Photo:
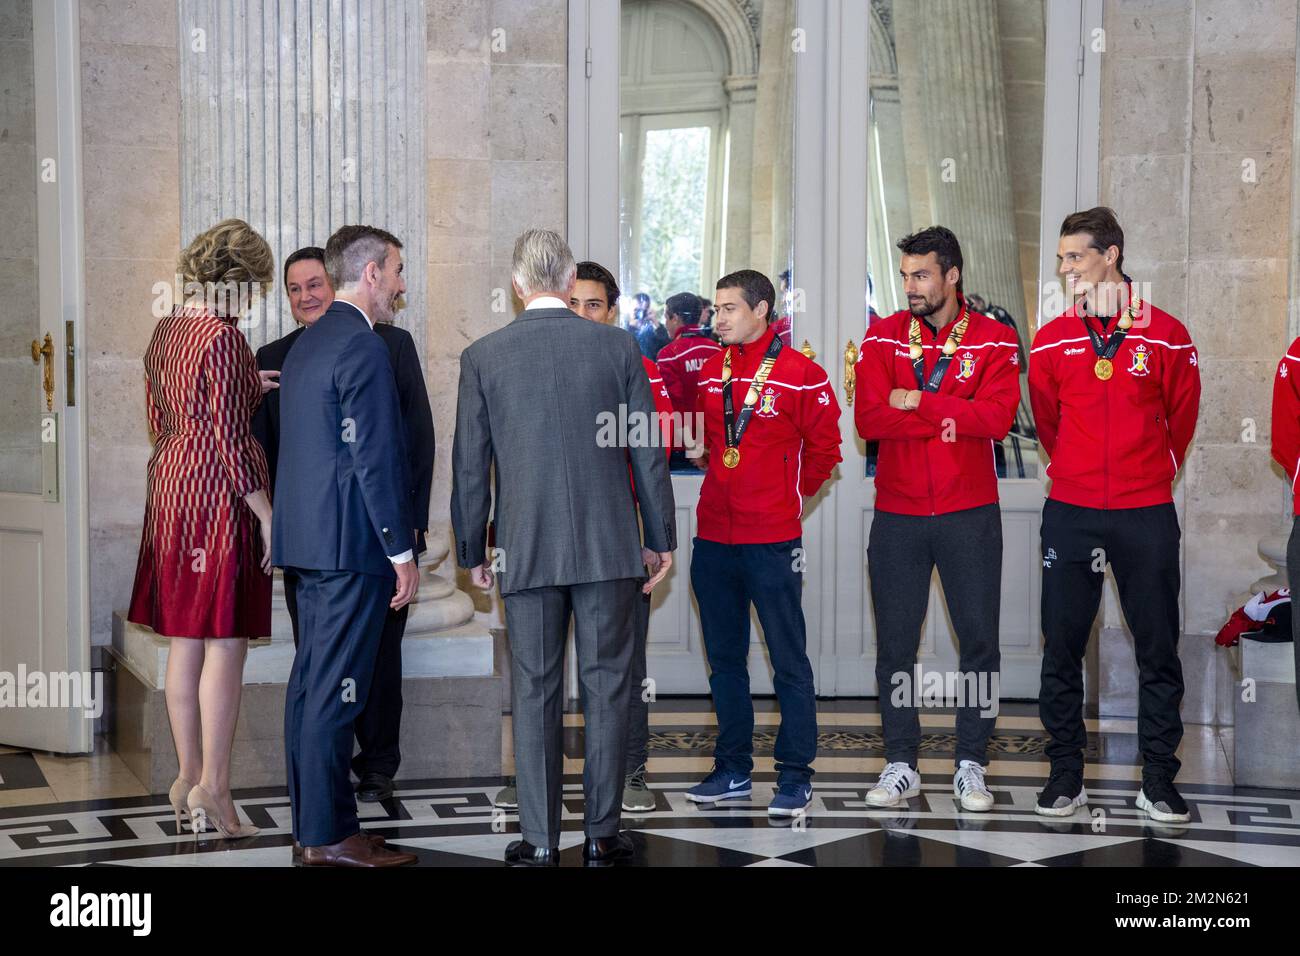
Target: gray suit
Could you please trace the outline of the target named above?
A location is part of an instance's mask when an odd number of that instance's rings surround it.
[[[647,548],[660,553],[676,549],[673,495],[662,446],[599,442],[602,416],[646,422],[641,434],[659,436],[649,383],[636,342],[628,332],[583,319],[568,309],[528,309],[507,326],[484,337],[462,352],[453,463],[452,514],[458,564],[468,569],[491,561],[486,544],[489,512],[495,497],[496,546],[503,551],[498,572],[512,654],[514,738],[522,836],[536,847],[558,847],[561,817],[563,654],[571,614],[576,620],[575,633],[585,717],[585,830],[589,837],[613,837],[619,825],[635,599],[644,571],[637,517],[638,505]],[[495,464],[495,496],[488,487]]]

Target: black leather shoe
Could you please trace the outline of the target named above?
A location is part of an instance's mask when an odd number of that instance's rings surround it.
[[[602,838],[588,837],[584,843],[583,852],[584,860],[593,865],[605,865],[618,861],[630,859],[634,852],[634,846],[630,836],[625,833],[620,833],[612,837]]]
[[[506,850],[504,859],[507,864],[514,866],[559,866],[559,848],[543,848],[534,846],[526,841],[520,840],[509,844]]]
[[[379,773],[366,773],[361,777],[356,789],[357,799],[363,802],[378,802],[393,797],[393,780],[389,777]]]

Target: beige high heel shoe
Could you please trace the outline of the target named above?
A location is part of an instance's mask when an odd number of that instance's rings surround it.
[[[197,785],[189,792],[187,800],[191,823],[191,827],[197,842],[198,834],[205,831],[209,822],[224,836],[230,838],[241,838],[256,835],[261,829],[251,824],[241,824],[237,817],[231,821],[222,820],[216,802],[201,785]]]
[[[175,814],[177,832],[178,836],[182,832],[182,811],[188,816],[189,811],[186,802],[187,795],[194,784],[179,775],[169,790],[168,797]]]

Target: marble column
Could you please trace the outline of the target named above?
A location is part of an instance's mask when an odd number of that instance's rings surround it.
[[[417,267],[426,263],[424,100],[426,14],[422,0],[180,0],[181,162],[182,237],[185,242],[218,220],[232,216],[246,219],[267,238],[279,263],[297,247],[324,244],[334,229],[351,222],[386,228],[404,242],[403,259]],[[278,277],[275,288],[262,309],[243,326],[253,348],[289,332],[293,324]],[[425,355],[424,329],[429,297],[419,272],[408,267],[407,307],[395,320],[415,338],[418,355]]]
[[[929,154],[926,172],[933,221],[951,229],[960,240],[965,260],[964,288],[1008,309],[1025,328],[1024,301],[1006,135],[1007,126],[996,6],[994,0],[918,0],[912,7],[911,24],[917,29],[914,66],[921,72],[919,112],[909,109],[907,84],[903,86],[905,124],[923,121]],[[905,64],[900,36],[900,77]]]
[[[302,245],[324,245],[330,234],[343,224],[364,223],[387,229],[402,241],[407,280],[406,307],[394,321],[412,335],[424,365],[430,296],[427,267],[425,109],[427,12],[423,0],[180,0],[181,230],[183,242],[222,218],[236,216],[248,220],[270,242],[278,263]],[[411,609],[407,637],[465,624],[474,613],[468,597],[431,570],[446,557],[446,543],[435,528],[423,561],[420,603]],[[278,273],[274,291],[242,327],[253,348],[291,331],[293,324]],[[273,632],[276,643],[292,639],[281,586],[277,578]]]

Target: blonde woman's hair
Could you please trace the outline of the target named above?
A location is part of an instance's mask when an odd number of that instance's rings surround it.
[[[181,253],[178,262],[178,269],[185,283],[186,297],[202,288],[201,293],[210,304],[215,300],[241,302],[237,309],[218,308],[218,311],[228,314],[246,309],[251,300],[268,293],[273,282],[275,271],[273,252],[267,241],[244,220],[232,218],[222,221],[195,237]]]

